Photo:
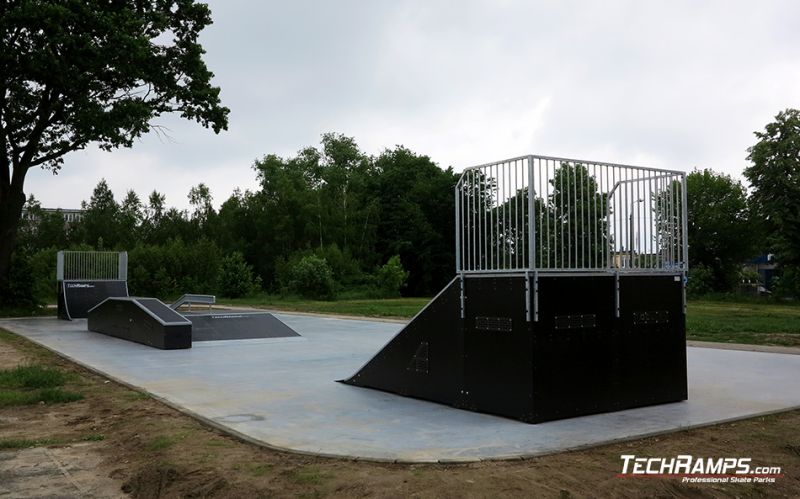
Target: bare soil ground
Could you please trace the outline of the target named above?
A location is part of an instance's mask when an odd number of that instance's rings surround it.
[[[657,437],[523,460],[452,465],[417,465],[363,462],[307,456],[270,450],[237,440],[178,412],[143,394],[109,381],[16,336],[0,331],[0,369],[26,363],[50,365],[75,374],[65,388],[85,394],[85,399],[65,404],[0,408],[0,447],[21,438],[34,441],[24,449],[0,450],[0,490],[11,496],[135,497],[140,498],[209,497],[557,497],[800,497],[800,410]],[[681,454],[711,457],[751,457],[755,465],[782,466],[784,476],[769,484],[683,484],[679,478],[620,478],[622,454],[671,457]],[[50,474],[32,472],[49,467],[57,471]]]

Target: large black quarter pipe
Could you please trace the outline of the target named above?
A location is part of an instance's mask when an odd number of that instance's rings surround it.
[[[108,297],[128,297],[127,281],[123,280],[86,280],[70,280],[58,282],[57,297],[57,310],[59,318],[68,320],[82,318],[87,318],[89,310],[97,305]]]
[[[683,400],[687,398],[685,323],[680,275],[619,275],[619,293],[614,292],[617,283],[615,275],[573,276],[539,276],[535,287],[533,274],[516,276],[464,277],[464,318],[461,317],[461,280],[456,278],[370,361],[344,383],[377,389],[476,411],[500,415],[532,423]]]

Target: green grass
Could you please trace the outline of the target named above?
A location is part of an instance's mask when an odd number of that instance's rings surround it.
[[[131,401],[135,401],[146,400],[151,398],[150,394],[143,392],[131,391],[124,394],[125,398]]]
[[[56,369],[34,365],[27,365],[9,369],[0,370],[0,387],[5,388],[52,388],[63,385],[67,380],[67,375]]]
[[[49,439],[34,440],[28,439],[0,439],[0,450],[22,449],[27,448],[54,445],[59,443],[57,441]]]
[[[0,306],[0,318],[9,317],[22,317],[45,316],[53,316],[57,314],[57,309],[44,306],[22,307],[10,307]]]
[[[165,450],[182,441],[191,435],[192,431],[186,431],[170,435],[162,435],[155,438],[149,442],[147,446],[148,450],[155,452]]]
[[[795,304],[781,304],[772,302],[704,300],[689,300],[687,318],[687,335],[689,339],[697,340],[733,343],[764,344],[792,346],[800,346],[800,307]]]
[[[82,441],[89,442],[101,441],[105,439],[105,435],[95,434],[90,434],[78,440],[70,439],[65,440],[47,439],[0,439],[0,450],[5,450],[22,449],[35,447],[59,445],[66,445]]]
[[[37,404],[42,403],[48,404],[73,402],[83,398],[82,394],[66,391],[59,388],[69,380],[70,376],[56,369],[35,365],[29,365],[8,369],[0,370],[0,407],[5,407]]]
[[[254,297],[224,300],[219,303],[222,304],[291,311],[360,316],[386,318],[411,318],[431,299],[426,297],[379,299],[344,299],[332,301],[318,301],[261,294]]]
[[[255,476],[263,476],[273,469],[273,465],[264,463],[263,464],[255,463],[237,463],[232,466],[232,469],[239,471],[246,471]]]
[[[295,483],[303,485],[318,485],[328,478],[327,474],[321,472],[315,468],[311,467],[307,467],[300,469],[293,472],[291,478]]]
[[[152,440],[147,446],[148,449],[152,451],[159,451],[164,450],[174,445],[177,441],[176,439],[166,436],[159,436]]]
[[[0,390],[0,407],[5,407],[37,404],[41,402],[46,404],[63,403],[71,402],[83,399],[83,394],[63,390],[59,388],[49,388],[45,389],[32,391],[28,390],[24,391],[16,390]]]

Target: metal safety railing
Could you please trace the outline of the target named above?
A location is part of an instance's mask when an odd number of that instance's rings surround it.
[[[57,280],[61,281],[78,280],[127,280],[127,252],[95,251],[58,251],[57,256]]]
[[[683,272],[687,270],[686,174],[682,172],[608,163],[529,155],[467,168],[463,172],[455,188],[456,246],[456,270],[461,273],[532,271],[637,272]]]

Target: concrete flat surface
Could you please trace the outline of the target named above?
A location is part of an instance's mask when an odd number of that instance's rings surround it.
[[[66,322],[51,318],[0,320],[0,326],[22,335],[80,363],[156,395],[172,405],[254,441],[277,448],[324,455],[403,461],[469,461],[539,455],[800,407],[800,359],[798,355],[688,347],[689,401],[532,425],[334,382],[353,374],[402,328],[401,324],[282,314],[275,314],[302,337],[199,342],[187,350],[164,351],[87,331],[85,320]]]

